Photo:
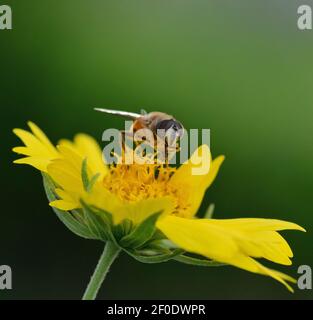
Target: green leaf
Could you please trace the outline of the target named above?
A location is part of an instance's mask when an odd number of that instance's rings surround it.
[[[145,244],[153,235],[155,232],[155,224],[162,211],[151,215],[147,218],[141,223],[135,227],[133,231],[129,234],[123,237],[119,242],[120,246],[127,248],[138,248]]]
[[[141,255],[140,252],[135,251],[130,249],[123,249],[123,250],[135,259],[140,262],[145,263],[153,264],[154,263],[160,263],[168,261],[175,258],[175,257],[183,252],[183,250],[179,249],[174,250],[169,253],[153,255],[154,256],[149,256]]]
[[[175,260],[182,263],[198,266],[214,267],[221,266],[225,266],[226,264],[211,260],[201,259],[190,257],[182,254],[174,257],[173,260]]]
[[[57,216],[70,231],[81,237],[88,239],[96,239],[93,234],[89,231],[87,227],[76,219],[70,212],[64,211],[58,209],[53,207],[53,209]],[[49,202],[53,201],[58,199],[54,193],[55,187],[54,183],[51,179],[47,174],[43,174],[43,180],[44,186]]]

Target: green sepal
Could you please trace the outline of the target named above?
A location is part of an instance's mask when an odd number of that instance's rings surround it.
[[[133,229],[133,222],[129,219],[125,219],[118,224],[113,226],[113,234],[116,240],[120,243],[120,240],[125,237],[125,236],[130,234]]]
[[[87,158],[85,158],[82,162],[81,173],[81,177],[85,191],[87,191],[89,184],[89,179],[87,169]]]
[[[215,204],[213,203],[211,203],[208,207],[204,216],[205,219],[212,219],[215,207]]]
[[[181,254],[174,257],[173,260],[183,263],[196,266],[216,267],[219,266],[225,266],[226,264],[211,260],[201,259],[196,258],[184,255],[185,254]]]
[[[185,252],[181,249],[176,249],[167,253],[162,254],[148,255],[143,255],[142,252],[130,249],[126,249],[124,248],[123,250],[139,262],[151,264],[156,263],[160,263],[168,261]]]
[[[134,249],[138,248],[142,246],[148,241],[151,239],[155,232],[156,231],[155,224],[157,220],[162,212],[162,211],[151,215],[142,222],[135,227],[132,232],[123,237],[119,242],[120,246],[124,248],[130,248]]]
[[[79,213],[74,209],[73,213],[67,211],[63,211],[56,208],[52,207],[57,216],[70,231],[81,237],[88,239],[97,239],[82,222],[76,217]],[[55,194],[55,185],[51,178],[47,174],[43,173],[43,182],[46,194],[49,201],[50,202],[54,201],[58,199]]]
[[[159,252],[160,251],[168,252],[175,249],[178,249],[179,247],[172,243],[170,240],[166,239],[158,240],[154,240],[154,235],[153,238],[149,241],[146,243],[144,247],[150,250],[155,250]]]
[[[82,163],[81,174],[81,176],[83,184],[85,191],[89,193],[100,175],[100,173],[98,173],[91,177],[91,179],[89,179],[88,172],[87,162],[87,158],[85,158]]]
[[[89,193],[92,189],[95,183],[99,177],[100,175],[100,173],[97,173],[93,176],[92,176],[89,182],[89,184],[87,188],[87,192]]]
[[[85,225],[84,216],[84,214],[82,209],[73,209],[75,210],[71,210],[70,212],[76,220],[84,225]]]
[[[116,244],[115,238],[114,237],[111,231],[112,225],[112,219],[110,214],[101,210],[99,210],[90,206],[89,206],[82,201],[81,202],[82,206],[84,215],[85,222],[88,227],[88,228],[93,235],[98,239],[103,241],[107,241],[108,240],[112,241]]]

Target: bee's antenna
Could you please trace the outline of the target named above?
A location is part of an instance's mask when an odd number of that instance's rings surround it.
[[[136,113],[124,111],[116,110],[112,109],[98,108],[94,108],[94,110],[105,113],[109,114],[116,115],[132,119],[134,120],[139,118],[141,115]]]

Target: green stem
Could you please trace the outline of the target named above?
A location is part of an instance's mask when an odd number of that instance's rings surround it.
[[[108,272],[110,267],[113,262],[117,257],[120,251],[120,248],[116,246],[112,241],[108,241],[105,246],[104,250],[99,260],[95,270],[86,289],[82,300],[93,300],[95,299],[100,288]]]

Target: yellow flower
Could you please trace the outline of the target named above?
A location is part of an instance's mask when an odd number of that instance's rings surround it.
[[[197,219],[196,215],[206,190],[213,182],[224,159],[221,155],[212,161],[209,148],[204,144],[193,154],[191,159],[178,168],[149,164],[144,165],[136,164],[128,165],[122,164],[107,166],[102,159],[101,149],[92,137],[79,133],[73,141],[61,140],[57,147],[54,147],[42,131],[34,123],[29,123],[32,133],[17,128],[13,132],[24,142],[25,146],[14,148],[13,151],[28,156],[14,162],[29,164],[46,174],[56,186],[53,191],[57,197],[49,204],[58,210],[66,211],[78,221],[67,222],[75,233],[76,223],[80,223],[87,217],[78,215],[83,206],[99,211],[97,216],[104,220],[107,218],[104,213],[108,213],[112,219],[111,231],[119,246],[123,247],[128,236],[132,233],[138,235],[140,228],[135,229],[158,212],[155,226],[158,236],[149,235],[149,241],[139,241],[135,247],[131,241],[134,250],[127,250],[134,256],[148,243],[152,249],[152,243],[157,244],[160,237],[170,240],[173,245],[183,250],[169,257],[179,261],[189,263],[196,261],[205,264],[202,260],[184,255],[184,251],[200,255],[211,260],[235,266],[248,271],[269,276],[284,284],[291,291],[293,290],[286,281],[295,282],[294,279],[280,272],[267,268],[254,258],[263,258],[279,264],[290,265],[293,254],[287,242],[277,231],[289,229],[305,231],[303,228],[294,223],[279,220],[254,218],[234,219]],[[192,168],[203,165],[197,161],[197,156],[211,163],[209,172],[204,175],[192,175]],[[87,229],[82,229],[81,235],[87,234]]]

